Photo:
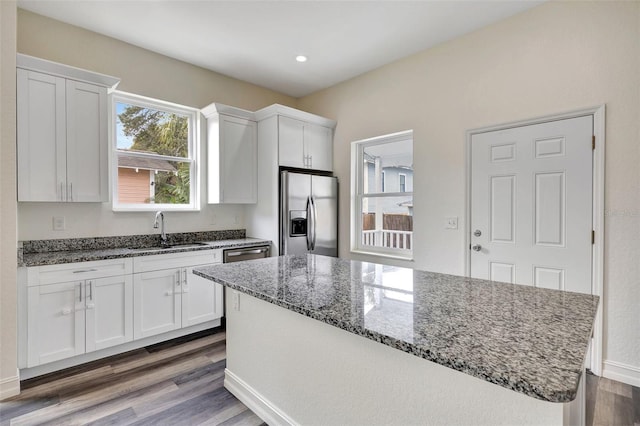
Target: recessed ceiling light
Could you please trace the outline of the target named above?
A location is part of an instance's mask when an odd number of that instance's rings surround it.
[[[297,57],[296,55],[296,61],[301,62],[306,62],[308,58],[306,56],[302,55],[298,55]]]

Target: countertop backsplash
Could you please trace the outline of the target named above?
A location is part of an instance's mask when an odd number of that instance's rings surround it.
[[[160,234],[144,234],[137,235],[60,239],[35,240],[19,241],[18,246],[18,258],[20,262],[24,254],[63,251],[98,250],[135,247],[140,248],[157,246],[160,242]],[[174,233],[167,233],[168,244],[172,245],[203,241],[211,241],[246,238],[246,230],[241,228],[236,230],[226,230]]]

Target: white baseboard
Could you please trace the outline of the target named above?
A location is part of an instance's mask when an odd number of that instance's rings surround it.
[[[0,379],[0,401],[5,399],[20,394],[20,380],[19,373],[20,372],[16,371],[16,375],[12,377],[8,377],[6,378]]]
[[[640,387],[640,368],[622,363],[613,361],[605,360],[604,363],[603,376],[607,378],[638,387]]]
[[[284,413],[261,395],[245,382],[237,376],[227,369],[225,369],[225,374],[224,387],[228,390],[265,422],[271,426],[282,425],[292,426],[297,424]]]

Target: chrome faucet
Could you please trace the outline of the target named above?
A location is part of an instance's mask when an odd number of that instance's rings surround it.
[[[154,223],[153,228],[156,229],[158,228],[160,223],[161,232],[160,237],[162,247],[168,245],[167,237],[165,231],[164,217],[164,213],[162,211],[158,211],[155,216],[155,220]]]

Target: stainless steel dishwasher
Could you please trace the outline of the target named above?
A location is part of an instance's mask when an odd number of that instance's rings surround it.
[[[223,263],[228,263],[256,259],[265,258],[270,256],[270,246],[266,245],[260,245],[262,246],[257,246],[233,249],[227,249],[223,251]]]

